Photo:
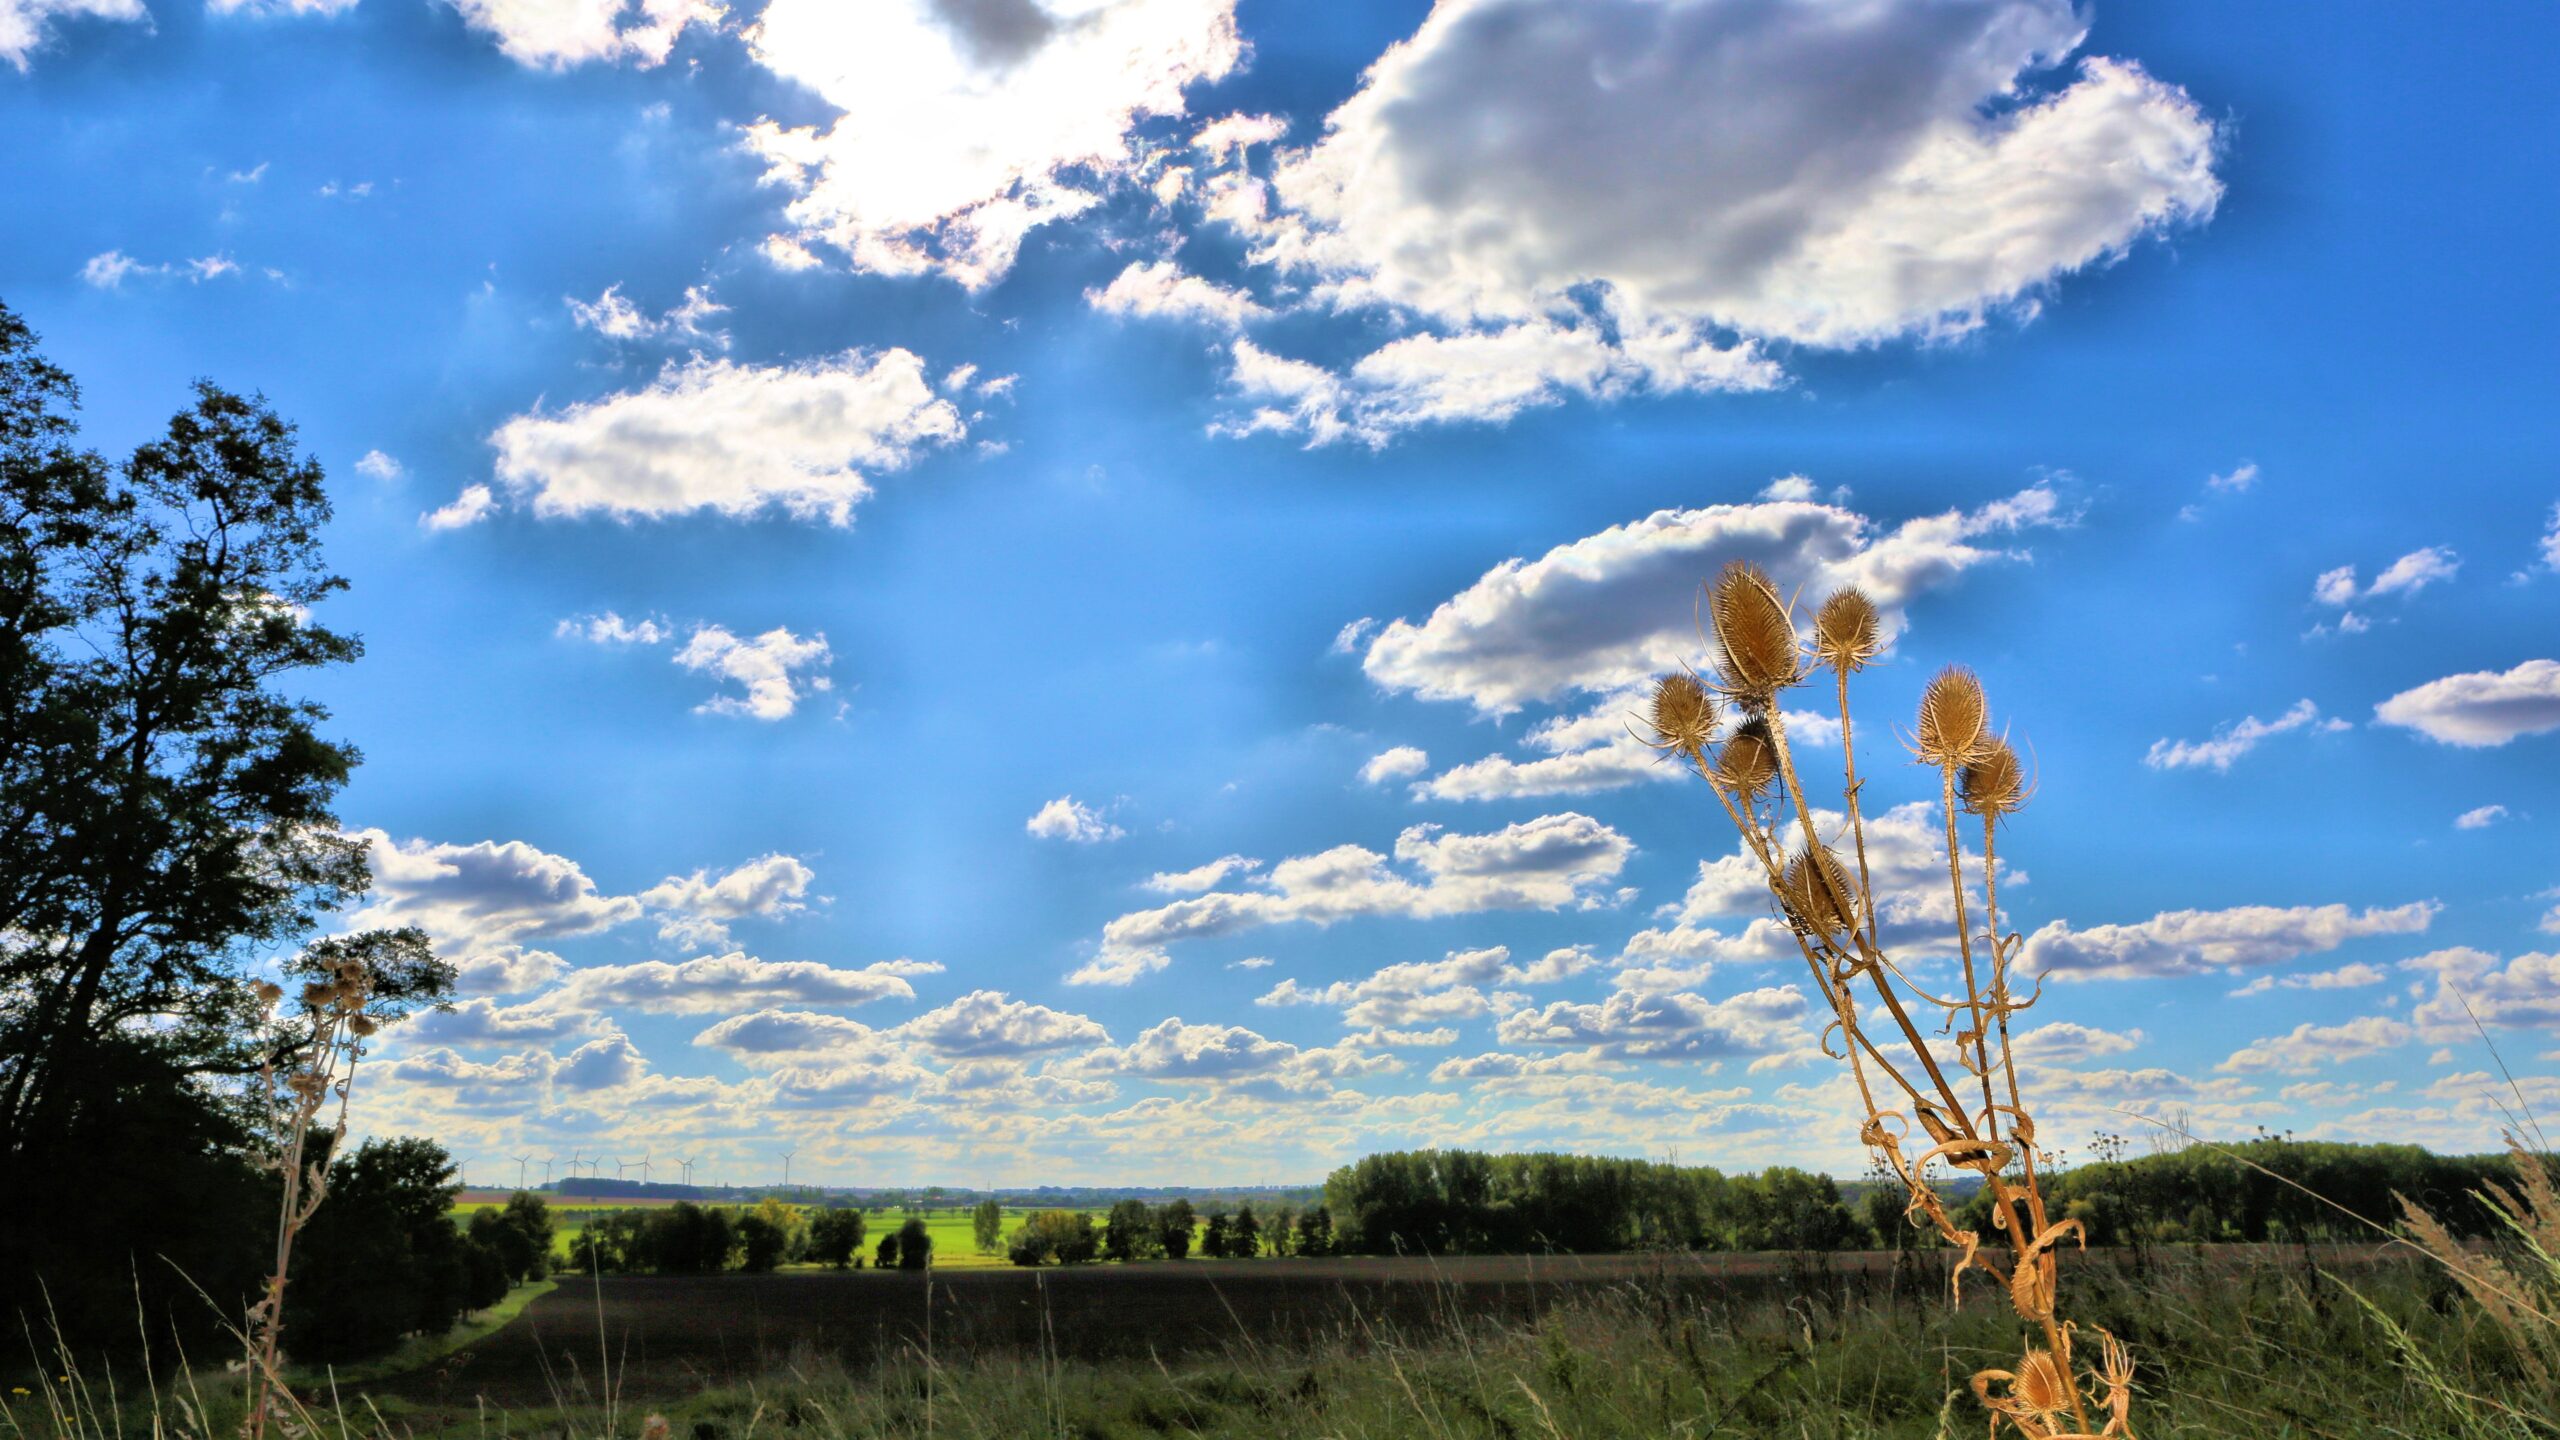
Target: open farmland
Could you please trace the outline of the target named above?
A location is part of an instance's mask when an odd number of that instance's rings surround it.
[[[1869,1253],[1629,1254],[1602,1256],[1367,1257],[1165,1262],[1056,1268],[977,1267],[931,1273],[804,1271],[758,1276],[566,1278],[509,1326],[432,1369],[367,1387],[432,1409],[486,1401],[520,1408],[585,1397],[607,1356],[617,1394],[629,1404],[666,1400],[788,1368],[829,1365],[851,1372],[932,1352],[938,1365],[1049,1355],[1104,1362],[1307,1346],[1480,1325],[1532,1322],[1556,1306],[1604,1300],[1704,1314],[1730,1307],[1877,1299],[1934,1309],[1946,1299],[1946,1252]],[[2166,1262],[2228,1277],[2258,1267],[2300,1267],[2312,1254],[2301,1247],[2219,1246]],[[2372,1264],[2373,1247],[2317,1246],[2320,1266],[2354,1273]],[[1968,1312],[1995,1297],[1976,1286]]]
[[[909,1218],[922,1218],[932,1241],[935,1266],[940,1270],[1010,1266],[1003,1252],[982,1255],[976,1248],[971,1212],[963,1208],[912,1212],[896,1209],[864,1210],[869,1229],[863,1249],[866,1260],[883,1235],[897,1230]],[[591,1220],[608,1213],[631,1209],[664,1210],[678,1202],[671,1198],[559,1197],[544,1195],[555,1228],[554,1261],[566,1261],[572,1242]],[[478,1211],[503,1208],[513,1191],[473,1188],[458,1193],[451,1211],[457,1224],[465,1224]],[[753,1210],[754,1201],[695,1201],[706,1208],[726,1210],[734,1214]],[[1005,1210],[1004,1233],[1009,1237],[1033,1211],[1022,1207]],[[821,1207],[802,1205],[792,1207],[805,1218]],[[1106,1211],[1088,1210],[1098,1227],[1106,1217]]]

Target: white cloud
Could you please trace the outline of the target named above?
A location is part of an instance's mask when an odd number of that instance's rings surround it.
[[[1787,501],[1669,510],[1555,548],[1535,560],[1508,559],[1417,623],[1397,618],[1368,644],[1363,668],[1378,685],[1431,699],[1466,700],[1481,712],[1499,714],[1578,689],[1599,695],[1649,681],[1697,651],[1691,604],[1698,583],[1732,559],[1761,563],[1784,593],[1808,596],[1808,608],[1835,587],[1857,583],[1884,611],[1888,637],[1902,628],[1901,607],[1978,565],[2015,554],[1972,543],[1992,535],[2068,522],[2054,491],[2040,485],[1970,512],[1957,511],[1911,520],[1881,533],[1869,518],[1834,505]]]
[[[1287,979],[1255,1000],[1260,1006],[1321,1005],[1340,1009],[1346,1027],[1404,1027],[1483,1017],[1525,1003],[1526,997],[1507,994],[1487,987],[1553,983],[1580,971],[1592,962],[1585,951],[1559,950],[1528,967],[1512,965],[1507,947],[1450,952],[1440,961],[1391,964],[1362,979],[1309,988]]]
[[[780,626],[744,641],[719,625],[700,625],[673,658],[676,665],[740,685],[744,695],[718,695],[696,707],[699,713],[746,716],[770,722],[790,716],[807,693],[831,690],[832,680],[822,675],[800,673],[829,665],[831,656],[824,634],[801,637]]]
[[[1248,294],[1184,272],[1175,261],[1131,262],[1107,287],[1086,290],[1086,302],[1100,312],[1126,317],[1191,321],[1234,331],[1264,312]]]
[[[575,325],[611,339],[630,342],[656,340],[705,344],[725,351],[732,343],[728,334],[709,325],[713,318],[729,310],[714,300],[707,286],[687,287],[682,302],[653,319],[620,293],[620,284],[611,285],[593,302],[564,297]]]
[[[2339,720],[2321,721],[2317,706],[2307,698],[2298,701],[2274,721],[2260,721],[2255,715],[2217,725],[2210,739],[2194,741],[2155,740],[2145,756],[2145,764],[2154,770],[2209,767],[2222,773],[2270,737],[2299,730],[2338,731],[2351,728]]]
[[[739,952],[675,962],[657,961],[587,967],[571,971],[559,988],[535,1003],[587,1011],[618,1007],[681,1014],[718,1014],[776,1005],[852,1007],[887,999],[915,999],[909,976],[940,970],[939,965],[901,960],[845,969],[807,961],[768,961]]]
[[[126,278],[138,272],[153,273],[159,267],[145,267],[119,250],[110,250],[94,256],[85,262],[80,272],[81,280],[94,288],[109,289],[118,288]],[[8,13],[0,9],[0,18]],[[5,36],[6,31],[0,31],[0,36]]]
[[[444,957],[454,962],[457,972],[456,992],[466,996],[482,996],[520,994],[541,988],[557,980],[570,968],[560,956],[547,951],[512,945],[498,945]]]
[[[616,612],[609,611],[566,618],[555,624],[555,634],[561,638],[608,646],[655,645],[670,639],[675,632],[672,626],[656,618],[627,621]]]
[[[1241,875],[1260,868],[1259,860],[1237,855],[1229,855],[1185,871],[1156,873],[1142,883],[1143,888],[1164,894],[1191,894],[1212,889],[1232,874]]]
[[[659,936],[684,945],[711,947],[731,944],[728,923],[743,919],[778,919],[807,910],[806,896],[815,873],[797,857],[776,853],[754,859],[716,877],[701,869],[686,877],[669,877],[638,897],[651,908],[662,913]]]
[[[128,278],[180,276],[197,283],[240,273],[241,267],[227,255],[213,255],[168,263],[146,264],[114,248],[91,257],[82,266],[78,277],[93,289],[120,289]],[[0,58],[10,58],[6,49],[9,18],[6,7],[10,0],[0,0]]]
[[[2382,983],[2389,977],[2374,965],[2358,962],[2328,970],[2285,976],[2262,975],[2229,993],[2234,996],[2248,996],[2284,989],[2330,990],[2360,988]]]
[[[1324,1049],[1309,1049],[1270,1039],[1242,1026],[1187,1023],[1174,1016],[1144,1031],[1129,1046],[1101,1048],[1076,1061],[1078,1068],[1099,1073],[1127,1074],[1160,1081],[1193,1081],[1247,1087],[1259,1093],[1323,1094],[1332,1092],[1334,1079],[1401,1069],[1401,1062],[1377,1052],[1378,1046],[1346,1044]]]
[[[2339,609],[2358,601],[2412,595],[2436,583],[2453,579],[2458,573],[2462,562],[2450,547],[2434,546],[2404,554],[2384,569],[2370,585],[2360,586],[2355,565],[2340,566],[2322,573],[2316,578],[2312,593],[2316,602]]]
[[[24,74],[28,69],[31,55],[45,40],[49,22],[61,17],[89,17],[126,21],[150,21],[140,0],[0,0],[0,58]]]
[[[2453,675],[2398,693],[2375,706],[2379,723],[2414,729],[2442,743],[2465,747],[2495,747],[2521,737],[2560,729],[2560,660],[2530,659],[2503,673],[2483,671]]]
[[[746,366],[698,356],[669,366],[647,387],[568,407],[554,414],[528,413],[509,420],[492,435],[498,479],[512,498],[543,518],[657,518],[705,510],[739,518],[769,510],[843,526],[874,489],[866,475],[909,465],[924,449],[962,440],[967,430],[959,411],[929,385],[921,359],[903,348],[873,353],[856,350],[788,366]],[[466,495],[429,522],[433,529],[467,524],[488,514],[495,498],[476,485]]]
[[[1083,844],[1101,843],[1122,838],[1127,832],[1106,818],[1103,812],[1067,796],[1061,796],[1045,804],[1025,822],[1025,831],[1034,837]]]
[[[2404,960],[2401,968],[2432,974],[2436,981],[2434,993],[2415,1007],[2412,1018],[2425,1039],[2436,1044],[2466,1043],[2477,1039],[2474,1021],[2483,1027],[2548,1029],[2560,1025],[2560,953],[2524,953],[2508,961],[2471,947],[2455,947]]]
[[[2072,1022],[2054,1022],[2019,1030],[2012,1043],[2019,1060],[2045,1066],[2082,1064],[2094,1059],[2125,1053],[2138,1047],[2147,1039],[2143,1031],[2116,1032]]]
[[[1644,994],[1618,990],[1599,1004],[1558,1002],[1506,1016],[1497,1027],[1498,1037],[1506,1044],[1580,1048],[1602,1058],[1673,1058],[1708,1059],[1760,1054],[1794,1047],[1805,1039],[1802,1021],[1807,1008],[1801,993],[1791,986],[1756,989],[1717,1002],[1686,993]]]
[[[475,482],[465,486],[455,499],[444,506],[420,516],[421,527],[433,532],[462,528],[478,523],[496,512],[498,505],[496,495],[489,486]]]
[[[1418,774],[1429,766],[1428,753],[1417,747],[1407,745],[1393,747],[1374,756],[1361,767],[1359,775],[1364,783],[1375,785]]]
[[[2560,571],[2560,503],[2555,503],[2550,513],[2545,530],[2538,542],[2539,562],[2542,568],[2549,571]]]
[[[367,845],[374,882],[363,907],[350,916],[350,928],[420,925],[444,948],[462,951],[526,940],[593,934],[640,918],[642,907],[636,898],[604,895],[575,862],[519,841],[436,844],[424,840],[398,841],[377,828],[352,832]]]
[[[2084,22],[2064,0],[1828,9],[1719,0],[1442,0],[1415,34],[1376,62],[1312,148],[1282,154],[1268,186],[1229,171],[1210,212],[1245,231],[1257,261],[1312,283],[1313,301],[1340,309],[1387,308],[1411,331],[1352,365],[1327,396],[1308,387],[1239,428],[1297,428],[1319,441],[1456,418],[1495,418],[1572,393],[1768,387],[1781,379],[1755,340],[1837,347],[1964,331],[1997,310],[2024,314],[2056,277],[2112,258],[2146,235],[2210,215],[2219,197],[2213,127],[2186,95],[2127,62],[2094,57],[2048,94],[2022,88],[2079,46]],[[1255,356],[1237,347],[1238,388],[1255,392]]]
[[[1124,984],[1167,963],[1164,946],[1180,941],[1234,933],[1259,926],[1299,922],[1323,926],[1354,917],[1389,916],[1424,918],[1488,910],[1599,905],[1635,847],[1623,835],[1590,817],[1566,811],[1481,834],[1451,834],[1432,824],[1409,827],[1397,837],[1394,856],[1406,873],[1390,868],[1388,857],[1354,844],[1284,860],[1253,881],[1258,889],[1213,891],[1109,921],[1097,959],[1070,977],[1070,984]]]
[[[398,460],[379,449],[370,449],[354,463],[354,468],[358,473],[376,481],[388,483],[400,479],[405,473],[404,468]]]
[[[1144,163],[1131,131],[1147,117],[1181,115],[1187,86],[1225,77],[1244,55],[1228,0],[887,0],[852,6],[829,0],[774,0],[747,33],[750,50],[765,67],[814,91],[840,113],[825,126],[786,128],[767,119],[747,128],[748,145],[768,166],[767,180],[789,190],[787,244],[802,255],[823,244],[845,254],[856,267],[895,275],[937,271],[976,289],[1002,278],[1031,228],[1089,210],[1108,187],[1136,178]]]
[[[2100,925],[2076,932],[2067,921],[2052,921],[2035,932],[2024,947],[2024,962],[2031,971],[2117,979],[2158,978],[2273,966],[2368,936],[2424,933],[2441,907],[2436,902],[2422,901],[2391,908],[2369,907],[2359,913],[2342,904],[2283,908],[2259,906],[2165,912],[2141,923]]]
[[[2491,804],[2470,809],[2458,816],[2454,822],[2455,828],[2463,830],[2474,830],[2483,829],[2509,817],[2510,813],[2505,805]]]
[[[1010,998],[1002,991],[978,990],[900,1026],[898,1032],[943,1055],[970,1058],[1024,1055],[1107,1042],[1108,1032],[1088,1017]]]
[[[894,1052],[881,1032],[851,1019],[817,1012],[767,1008],[731,1016],[698,1033],[691,1042],[696,1046],[724,1050],[741,1057],[791,1057],[804,1060],[865,1058],[879,1060]]]
[[[217,14],[245,13],[255,15],[333,15],[353,8],[358,0],[208,0],[207,10]]]
[[[664,63],[681,31],[692,23],[715,28],[724,12],[709,0],[447,0],[471,28],[495,38],[502,52],[522,65],[557,70],[588,62],[634,61],[645,67]]]
[[[2254,487],[2260,476],[2259,466],[2253,461],[2246,461],[2228,472],[2209,476],[2206,484],[2208,491],[2224,493],[2244,493]]]
[[[2292,1074],[2313,1074],[2320,1066],[2347,1063],[2408,1043],[2417,1033],[2407,1024],[2387,1017],[2359,1017],[2331,1027],[2304,1022],[2286,1035],[2261,1039],[2233,1053],[2216,1068],[2230,1073],[2261,1073],[2276,1071]]]

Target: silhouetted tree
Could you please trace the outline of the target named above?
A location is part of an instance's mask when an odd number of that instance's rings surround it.
[[[909,1218],[901,1226],[897,1234],[899,1245],[896,1261],[899,1269],[920,1270],[928,1268],[933,1244],[929,1231],[921,1218]]]
[[[808,1245],[810,1259],[840,1270],[847,1268],[863,1245],[867,1226],[863,1211],[849,1208],[831,1208],[819,1212],[810,1222]]]
[[[1158,1241],[1167,1257],[1174,1260],[1186,1259],[1191,1249],[1197,1225],[1194,1208],[1186,1198],[1177,1198],[1157,1210]]]

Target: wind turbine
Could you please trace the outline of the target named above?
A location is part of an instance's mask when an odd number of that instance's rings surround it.
[[[694,1183],[692,1177],[695,1161],[688,1159],[681,1159],[673,1162],[680,1167],[683,1177],[683,1183],[689,1187]]]
[[[796,1149],[783,1151],[784,1166],[782,1188],[787,1192],[790,1187],[790,1168],[793,1158],[796,1154]]]
[[[519,1166],[519,1180],[517,1190],[525,1189],[527,1170],[531,1155],[520,1155],[514,1158]]]
[[[545,1169],[545,1177],[543,1186],[546,1190],[550,1188],[552,1179],[552,1171],[555,1161],[547,1157],[544,1161]]]

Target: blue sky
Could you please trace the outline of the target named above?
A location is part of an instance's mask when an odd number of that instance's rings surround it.
[[[1844,1082],[1812,1048],[1800,961],[1779,956],[1713,800],[1624,741],[1625,685],[1698,653],[1686,598],[1727,557],[1758,558],[1792,586],[1867,580],[1908,627],[1855,701],[1873,805],[1927,793],[1885,736],[1941,664],[1977,666],[2041,782],[2004,841],[2005,903],[2047,985],[2033,1077],[2064,1140],[2178,1114],[2200,1127],[2492,1145],[2500,1115],[2469,1005],[2536,1102],[2560,1100],[2560,490],[2554,356],[2552,12],[2517,2],[2416,26],[2375,7],[1512,0],[1344,5],[1217,0],[743,0],[722,12],[697,0],[0,0],[0,294],[82,381],[94,440],[140,440],[201,376],[268,395],[333,475],[334,614],[370,651],[319,688],[366,759],[341,814],[377,841],[371,921],[423,922],[467,969],[468,1003],[395,1035],[362,1081],[365,1125],[440,1134],[493,1179],[505,1154],[692,1155],[704,1177],[850,1182],[1295,1181],[1382,1146],[1473,1143],[1861,1168]],[[1927,827],[1905,819],[1913,964],[1934,964]]]

